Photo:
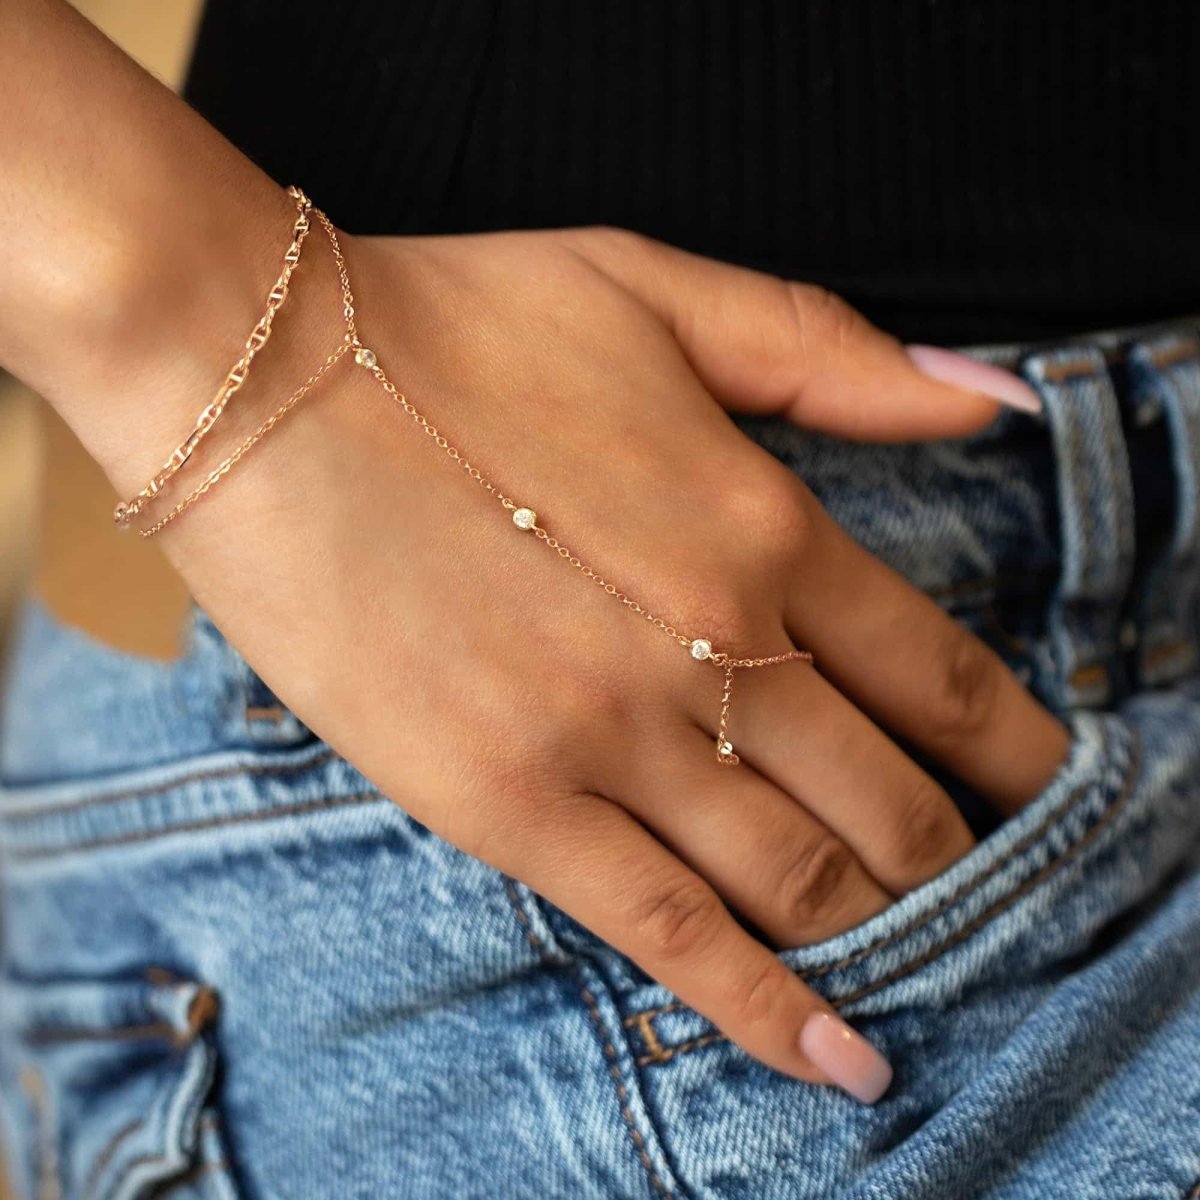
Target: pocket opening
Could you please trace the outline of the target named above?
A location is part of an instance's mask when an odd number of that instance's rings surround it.
[[[142,980],[29,982],[8,978],[3,984],[6,1034],[13,1044],[0,1060],[18,1072],[27,1103],[23,1118],[9,1122],[19,1139],[10,1149],[13,1169],[22,1174],[31,1195],[41,1200],[127,1200],[155,1194],[234,1196],[232,1176],[213,1127],[212,1092],[218,1069],[215,1029],[219,1012],[217,992],[210,986],[152,970]],[[204,1180],[204,1192],[182,1190],[192,1177]]]
[[[886,1010],[888,1001],[867,999],[917,974],[951,950],[990,930],[1017,905],[1091,850],[1117,821],[1139,778],[1139,745],[1132,729],[1113,715],[1081,712],[1070,715],[1073,737],[1069,755],[1049,784],[1033,801],[945,871],[858,926],[819,943],[780,952],[780,959],[838,1008],[857,1006],[861,1011]],[[656,983],[630,988],[624,996],[625,1024],[640,1065],[656,1065],[724,1040],[707,1021]],[[937,985],[926,983],[929,1003],[985,972],[987,962],[1000,961],[1005,938],[1020,936],[1028,924],[1024,918],[1005,925],[991,952],[938,977]]]

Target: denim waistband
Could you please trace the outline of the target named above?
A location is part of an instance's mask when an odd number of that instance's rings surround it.
[[[1004,409],[987,428],[965,439],[895,446],[852,444],[814,435],[774,418],[739,419],[746,432],[793,467],[852,534],[994,644],[1044,702],[1057,710],[1111,707],[1132,692],[1167,685],[1195,669],[1198,653],[1197,602],[1200,597],[1200,316],[1148,326],[1091,333],[1049,343],[968,347],[968,353],[1018,370],[1043,397],[1044,413],[1032,415]],[[168,664],[116,651],[58,622],[34,600],[21,615],[10,657],[0,738],[0,783],[6,791],[47,788],[198,760],[203,770],[223,771],[265,752],[306,758],[322,746],[260,680],[202,612],[194,612],[184,657]]]

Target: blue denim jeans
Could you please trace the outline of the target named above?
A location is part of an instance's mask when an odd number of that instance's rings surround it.
[[[0,752],[3,939],[0,984],[0,1106],[11,1168],[25,1197],[112,1200],[149,1196],[300,1200],[404,1198],[806,1200],[1180,1200],[1200,1194],[1200,347],[1197,321],[1036,346],[979,348],[979,355],[1019,368],[1045,399],[1040,417],[1006,410],[983,432],[956,442],[884,447],[838,443],[773,420],[744,420],[743,429],[801,474],[845,528],[993,645],[1073,731],[1071,755],[1045,790],[1014,818],[999,822],[970,791],[947,781],[981,839],[964,859],[857,928],[782,956],[886,1054],[897,1072],[890,1092],[875,1107],[769,1072],[616,952],[525,887],[457,851],[402,813],[294,718],[199,613],[183,661],[161,665],[104,649],[32,604],[24,615],[9,675]]]

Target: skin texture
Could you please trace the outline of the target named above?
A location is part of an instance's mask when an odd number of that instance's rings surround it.
[[[972,838],[948,797],[894,743],[905,738],[1011,814],[1043,787],[1066,754],[1067,734],[984,646],[848,538],[824,513],[804,484],[735,429],[726,410],[769,412],[836,436],[889,440],[961,435],[995,416],[994,401],[921,374],[900,346],[827,292],[701,259],[625,231],[597,228],[437,238],[345,238],[363,337],[410,399],[470,459],[596,570],[680,629],[743,656],[811,648],[817,661],[737,673],[732,737],[744,765],[723,769],[712,754],[721,677],[569,568],[464,476],[362,372],[344,363],[224,483],[161,538],[192,593],[285,704],[415,818],[460,847],[529,884],[623,951],[768,1066],[815,1083],[839,1078],[806,1055],[800,1031],[826,1004],[780,964],[772,949],[824,938],[862,921],[966,853]],[[287,198],[217,135],[58,4],[11,0],[13,15],[0,39],[0,75],[40,91],[0,125],[13,203],[3,211],[15,267],[0,285],[0,360],[50,399],[125,495],[137,490],[208,399],[257,315],[291,223]],[[277,332],[212,443],[224,454],[322,360],[341,335],[335,276],[320,230],[314,231]],[[82,310],[75,263],[85,250],[108,283],[103,304]],[[98,135],[112,140],[85,203],[73,170]],[[20,78],[30,42],[38,42],[41,77]],[[79,127],[77,112],[105,113],[102,131]],[[52,351],[38,332],[54,321],[61,333]],[[198,454],[193,483],[215,458]]]

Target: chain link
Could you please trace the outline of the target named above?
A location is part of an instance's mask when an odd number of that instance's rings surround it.
[[[194,429],[172,452],[160,470],[140,492],[127,502],[118,503],[114,510],[114,523],[123,528],[155,500],[166,484],[183,466],[223,413],[232,397],[240,390],[248,375],[254,358],[270,338],[275,316],[288,296],[291,277],[299,262],[304,242],[311,227],[310,216],[311,202],[301,189],[293,186],[287,190],[298,210],[292,233],[292,240],[285,254],[281,273],[269,292],[266,308],[246,341],[243,354],[230,370],[212,401],[198,416]]]
[[[276,411],[239,445],[237,449],[210,473],[208,477],[156,523],[139,531],[143,538],[153,537],[176,519],[222,480],[252,447],[264,438],[336,364],[350,349],[349,343],[343,342],[326,360],[318,370],[308,377]]]

